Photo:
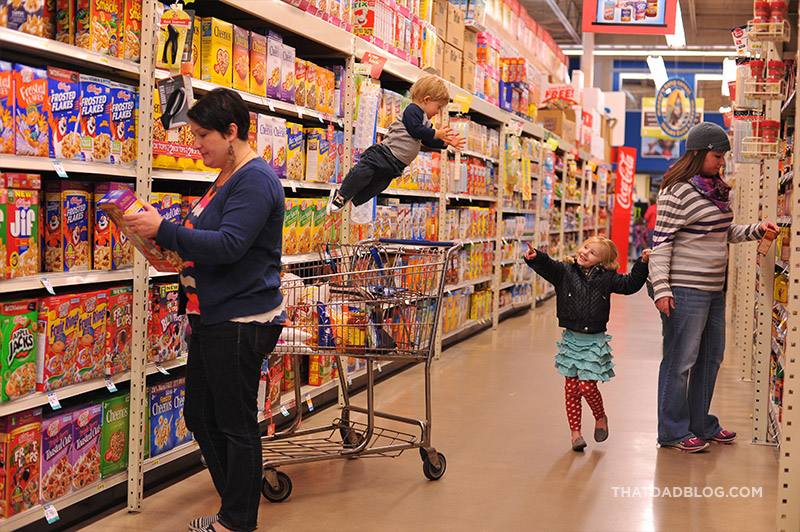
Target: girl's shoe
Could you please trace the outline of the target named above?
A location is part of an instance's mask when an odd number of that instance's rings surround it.
[[[674,448],[689,453],[694,453],[702,451],[709,447],[709,443],[697,437],[694,436],[675,443],[667,444],[661,444],[661,447],[666,448]]]
[[[208,530],[208,527],[219,521],[219,515],[217,514],[208,516],[204,516],[193,519],[189,524],[189,532],[199,532]]]
[[[596,442],[603,442],[608,439],[609,433],[608,427],[604,428],[595,428],[594,434],[594,438]],[[608,420],[607,416],[603,416],[606,422],[606,425],[608,425]]]
[[[734,432],[722,429],[712,437],[711,440],[712,441],[723,444],[729,444],[733,443],[736,438],[737,434]]]
[[[326,208],[326,214],[330,215],[329,214],[337,212],[342,209],[345,205],[347,201],[337,190],[334,195],[331,199]]]
[[[578,437],[578,438],[572,441],[572,450],[576,452],[583,452],[583,450],[588,446],[583,438],[584,437]]]

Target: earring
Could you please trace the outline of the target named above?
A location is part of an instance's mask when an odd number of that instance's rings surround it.
[[[227,152],[229,159],[233,160],[234,158],[234,150],[232,144],[233,143],[229,143],[229,147],[227,151]]]

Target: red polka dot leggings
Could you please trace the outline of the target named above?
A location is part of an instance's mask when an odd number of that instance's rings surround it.
[[[584,397],[589,405],[596,420],[602,419],[605,415],[602,398],[596,381],[584,380],[580,380],[574,377],[567,377],[565,381],[565,395],[566,409],[569,426],[572,431],[580,431],[581,427],[581,412],[582,410],[581,397]]]

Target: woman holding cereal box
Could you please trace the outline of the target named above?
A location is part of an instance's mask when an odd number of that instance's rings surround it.
[[[282,185],[268,164],[248,146],[249,112],[241,97],[232,90],[219,89],[209,93],[188,112],[195,144],[207,166],[221,169],[216,181],[195,205],[181,225],[166,221],[148,204],[145,212],[125,217],[125,222],[142,237],[153,238],[164,248],[176,251],[185,262],[181,274],[181,307],[189,316],[191,335],[187,368],[185,413],[186,423],[197,439],[222,502],[219,512],[215,515],[194,519],[188,528],[199,531],[256,530],[261,478],[261,451],[256,403],[262,360],[276,345],[283,323],[283,303],[280,291],[280,272],[284,197]]]

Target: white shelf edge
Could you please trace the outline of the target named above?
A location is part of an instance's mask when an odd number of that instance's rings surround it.
[[[497,202],[497,198],[490,196],[473,195],[458,193],[447,193],[446,195],[448,200],[452,199],[461,200],[478,201],[493,202]]]
[[[457,284],[451,285],[447,285],[445,288],[445,292],[451,292],[472,286],[480,284],[491,281],[493,278],[493,276],[486,276],[481,278],[470,280],[463,281]]]
[[[53,159],[45,157],[37,157],[2,154],[0,158],[0,169],[10,169],[23,171],[44,172],[55,172],[54,164],[59,163],[68,174],[90,174],[114,177],[128,177],[132,178],[136,176],[136,168],[106,163],[96,163],[73,160]]]
[[[476,151],[469,150],[463,149],[465,150],[461,150],[461,155],[471,157],[478,158],[493,164],[499,164],[499,159],[481,153]]]
[[[406,196],[415,197],[434,198],[438,198],[440,194],[439,192],[406,189],[388,188],[381,193],[382,195],[395,196]]]
[[[484,327],[491,324],[491,319],[484,319],[480,320],[468,320],[454,330],[449,332],[442,335],[442,341],[447,340],[470,329],[480,327]]]
[[[199,447],[195,439],[188,442],[154,457],[150,457],[144,460],[143,469],[146,472],[153,470],[160,466],[165,465],[199,450]]]
[[[112,282],[129,281],[133,279],[132,271],[129,267],[121,270],[100,271],[96,270],[81,272],[41,273],[34,276],[30,276],[4,280],[0,281],[0,294],[19,292],[23,291],[44,289],[43,280],[47,279],[53,288],[79,286],[87,284]]]

